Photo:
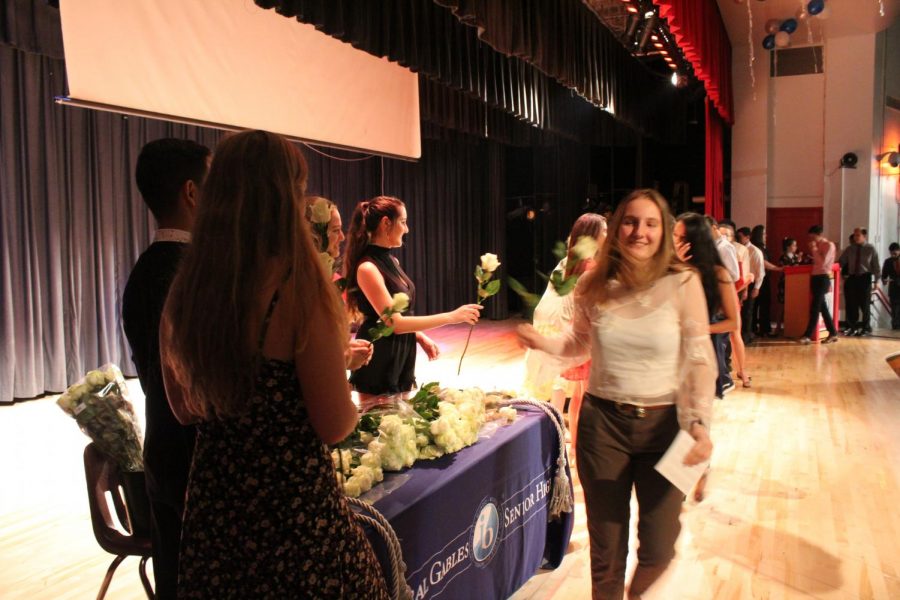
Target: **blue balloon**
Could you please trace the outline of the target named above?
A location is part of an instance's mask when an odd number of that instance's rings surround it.
[[[807,6],[807,12],[813,16],[817,15],[823,11],[825,7],[825,3],[824,0],[810,0]]]
[[[763,47],[767,50],[772,50],[775,46],[775,38],[774,34],[769,34],[764,38],[762,43]]]
[[[781,23],[780,30],[785,32],[791,34],[795,32],[798,26],[797,22],[794,18],[790,18]]]

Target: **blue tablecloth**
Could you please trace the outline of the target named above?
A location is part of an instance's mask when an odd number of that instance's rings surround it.
[[[420,461],[406,472],[386,475],[384,483],[365,496],[391,523],[400,541],[407,568],[407,579],[416,599],[429,598],[479,600],[507,598],[531,577],[539,567],[557,567],[562,560],[573,527],[573,513],[564,514],[560,520],[548,523],[548,510],[559,445],[556,431],[550,419],[538,409],[520,409],[518,419],[510,425],[498,428],[476,444],[452,455],[431,461]],[[388,565],[385,548],[378,535],[370,532],[369,536],[383,566]]]

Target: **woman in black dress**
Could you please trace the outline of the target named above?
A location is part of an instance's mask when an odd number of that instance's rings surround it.
[[[450,312],[426,316],[415,316],[416,287],[400,266],[399,262],[391,253],[391,249],[402,246],[404,235],[408,232],[406,207],[401,200],[392,197],[380,196],[359,203],[352,216],[345,259],[345,274],[348,292],[347,298],[348,308],[361,314],[363,319],[357,337],[364,339],[373,339],[369,332],[378,322],[382,315],[392,304],[392,295],[403,292],[409,296],[409,309],[402,313],[394,313],[388,323],[393,329],[393,334],[374,341],[373,357],[370,362],[352,373],[350,383],[363,395],[395,394],[410,391],[415,385],[416,344],[420,344],[431,361],[439,356],[439,348],[423,331],[445,325],[464,322],[470,324],[477,322],[482,307],[477,304],[465,304]]]
[[[346,319],[336,290],[317,255],[303,211],[307,166],[299,151],[279,135],[250,130],[227,138],[219,144],[199,203],[192,243],[186,252],[166,303],[160,329],[161,362],[168,401],[181,424],[197,423],[197,437],[186,498],[177,594],[181,598],[388,598],[384,577],[368,542],[339,489],[327,446],[346,438],[359,419],[345,377]]]

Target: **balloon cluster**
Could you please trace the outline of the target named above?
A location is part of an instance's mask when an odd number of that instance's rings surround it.
[[[767,51],[776,48],[785,48],[790,46],[790,35],[797,30],[799,23],[806,21],[809,17],[815,17],[826,20],[830,15],[830,10],[823,0],[810,0],[806,5],[798,10],[794,17],[783,20],[771,19],[765,23],[766,36],[763,40],[762,45]]]

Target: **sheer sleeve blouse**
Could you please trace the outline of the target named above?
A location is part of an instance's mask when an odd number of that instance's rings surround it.
[[[717,370],[712,343],[709,335],[707,307],[700,279],[694,271],[683,271],[670,274],[660,279],[647,289],[639,291],[626,291],[616,282],[611,282],[608,300],[601,305],[589,305],[578,296],[572,330],[549,341],[548,352],[562,356],[590,357],[593,361],[587,390],[594,396],[619,402],[648,406],[676,403],[678,407],[679,423],[686,430],[694,420],[700,420],[709,427]]]

